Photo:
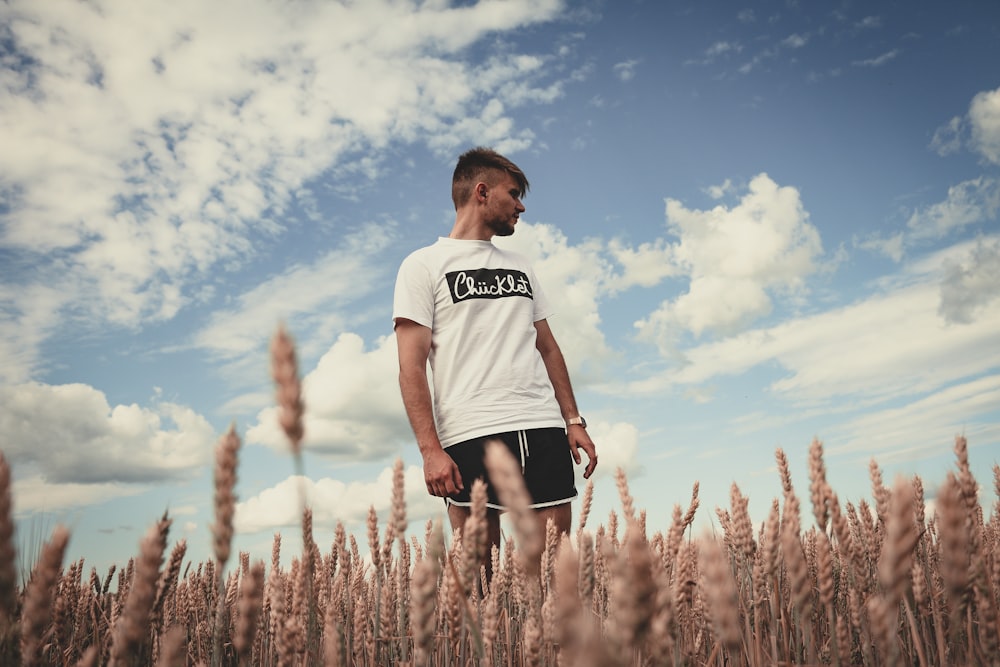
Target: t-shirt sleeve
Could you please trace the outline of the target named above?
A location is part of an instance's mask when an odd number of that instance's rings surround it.
[[[433,324],[433,313],[435,300],[434,293],[434,285],[427,267],[415,257],[411,255],[404,260],[399,269],[395,285],[392,318],[394,327],[399,318],[409,319],[417,323],[430,328]]]
[[[533,321],[536,322],[551,317],[555,312],[554,308],[546,296],[538,279],[533,270],[529,270],[529,279],[532,289],[532,295],[534,307],[534,312]]]

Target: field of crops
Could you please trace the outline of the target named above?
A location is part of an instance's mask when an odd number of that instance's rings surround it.
[[[993,507],[983,509],[979,484],[970,471],[966,440],[955,439],[955,469],[942,480],[931,515],[926,512],[922,479],[900,479],[886,486],[875,460],[869,466],[872,500],[841,501],[825,479],[822,443],[812,442],[806,507],[793,485],[784,451],[775,451],[783,497],[774,499],[768,516],[754,522],[748,514],[748,499],[733,484],[729,507],[714,509],[722,529],[717,536],[691,534],[699,502],[696,481],[687,507],[675,506],[672,523],[661,530],[647,526],[644,512],[635,508],[624,473],[616,474],[621,506],[602,526],[588,528],[592,485],[587,487],[574,533],[565,536],[535,520],[515,462],[499,447],[489,449],[488,468],[510,512],[513,531],[500,550],[486,551],[485,492],[481,484],[473,486],[473,513],[463,530],[453,533],[434,522],[408,534],[401,461],[395,467],[392,513],[383,526],[371,510],[366,544],[362,545],[339,524],[332,544],[315,543],[309,507],[303,507],[301,534],[289,545],[277,534],[269,560],[230,551],[240,439],[232,429],[220,438],[216,451],[214,554],[198,562],[188,557],[183,539],[171,544],[169,516],[154,522],[127,566],[101,574],[81,561],[63,563],[69,531],[58,526],[44,545],[23,589],[16,572],[10,470],[0,455],[0,664],[51,665],[550,665],[1000,665],[1000,467],[993,466]],[[271,348],[279,401],[293,456],[300,457],[302,407],[292,345],[280,332]],[[281,548],[294,554],[282,568]]]

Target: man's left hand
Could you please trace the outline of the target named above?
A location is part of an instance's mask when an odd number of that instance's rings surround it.
[[[583,461],[580,452],[580,448],[588,455],[588,462],[583,475],[584,479],[589,479],[597,465],[598,458],[596,452],[596,448],[586,429],[581,425],[574,425],[567,427],[567,436],[572,456],[577,466]]]

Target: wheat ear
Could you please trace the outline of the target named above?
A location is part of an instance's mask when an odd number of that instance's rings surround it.
[[[140,553],[136,564],[131,587],[112,639],[112,648],[110,665],[128,665],[144,650],[144,644],[149,640],[149,622],[155,599],[157,585],[169,528],[171,521],[165,513],[162,519],[150,527],[140,544]]]
[[[519,543],[518,552],[522,555],[526,572],[532,577],[537,577],[539,570],[539,560],[545,543],[537,520],[530,506],[531,500],[526,488],[517,462],[503,444],[492,440],[486,447],[485,462],[491,480],[497,490],[500,500],[510,513]]]
[[[304,435],[303,417],[304,409],[296,355],[293,342],[282,325],[273,336],[270,349],[272,376],[276,386],[277,402],[279,409],[279,422],[289,441],[293,453],[298,461],[301,454],[301,446]]]
[[[263,561],[258,561],[251,566],[242,582],[239,601],[238,615],[235,633],[233,637],[233,643],[240,664],[247,664],[252,656],[252,647],[263,605],[264,579],[264,571],[265,567]]]
[[[44,664],[50,661],[43,656],[43,637],[50,624],[55,588],[60,576],[62,563],[70,532],[64,526],[58,526],[54,529],[51,539],[43,546],[39,559],[34,568],[24,594],[24,606],[22,611],[21,648],[21,657],[24,665],[29,666]]]

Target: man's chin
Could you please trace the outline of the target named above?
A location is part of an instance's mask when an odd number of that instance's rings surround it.
[[[504,237],[513,235],[515,229],[514,225],[495,224],[497,225],[490,225],[490,229],[494,234],[496,236]]]

